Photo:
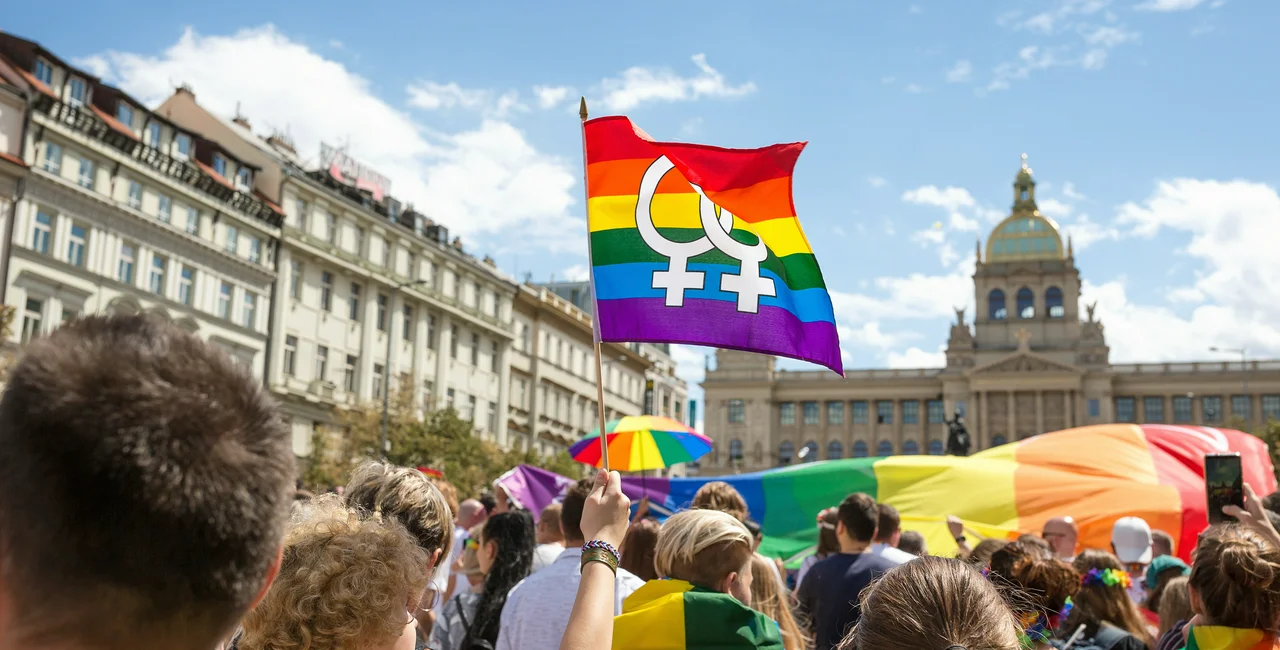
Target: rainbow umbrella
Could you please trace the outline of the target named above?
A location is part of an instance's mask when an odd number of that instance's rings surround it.
[[[663,416],[628,416],[606,422],[607,441],[609,452],[610,468],[619,471],[642,471],[664,468],[675,464],[694,461],[710,452],[712,448],[711,440],[678,421]],[[599,428],[570,447],[570,454],[575,461],[598,467],[602,465]]]

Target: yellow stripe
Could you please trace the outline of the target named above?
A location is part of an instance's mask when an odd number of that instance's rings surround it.
[[[776,256],[781,257],[797,253],[811,253],[812,251],[795,218],[780,218],[752,224],[747,223],[735,217],[734,230],[747,230],[758,235]],[[589,231],[596,232],[618,229],[636,229],[635,215],[637,195],[594,197],[588,200]],[[651,204],[651,214],[656,228],[701,228],[699,209],[700,197],[695,193],[680,194],[657,194]]]

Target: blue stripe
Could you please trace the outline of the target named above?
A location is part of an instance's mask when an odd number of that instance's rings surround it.
[[[667,263],[628,263],[593,267],[593,271],[598,301],[637,298],[665,298],[665,289],[656,289],[651,286],[653,272],[668,269]],[[760,275],[774,279],[776,297],[762,296],[759,305],[783,308],[792,313],[802,322],[836,322],[830,297],[824,288],[814,288],[797,291],[791,290],[781,278],[771,270],[763,269]],[[737,274],[740,270],[735,266],[717,264],[691,263],[688,269],[705,272],[703,289],[685,291],[685,298],[709,299],[737,303],[737,294],[720,290],[720,276],[724,273]]]

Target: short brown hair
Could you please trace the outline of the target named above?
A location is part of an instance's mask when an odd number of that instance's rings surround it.
[[[430,555],[440,549],[451,549],[454,526],[450,510],[445,498],[426,474],[414,468],[400,467],[379,461],[371,461],[355,469],[343,495],[349,504],[383,516],[396,518],[417,541],[420,547]]]
[[[560,534],[561,534],[562,505],[553,503],[547,506],[540,512],[538,524],[546,526]]]
[[[961,647],[995,650],[1020,650],[1019,627],[995,588],[976,570],[959,559],[924,557],[893,568],[862,593],[860,601],[861,617],[855,628],[837,648],[841,650],[865,649],[910,650],[927,647],[941,648],[949,644]]]
[[[1161,637],[1178,622],[1189,620],[1195,615],[1191,606],[1189,592],[1189,576],[1178,576],[1168,581],[1160,599],[1158,610],[1159,620],[1159,633]]]
[[[864,542],[871,542],[876,535],[879,517],[879,513],[876,501],[868,495],[863,493],[854,493],[847,496],[840,505],[838,511],[838,519],[844,526],[847,532],[855,541]]]
[[[432,484],[435,485],[442,495],[449,509],[451,520],[456,520],[459,512],[459,502],[457,490],[451,483],[443,478],[435,477],[429,477]]]
[[[747,520],[749,513],[749,509],[743,497],[732,485],[722,481],[711,481],[700,487],[696,492],[689,508],[714,510],[726,513],[741,521]]]
[[[1236,524],[1226,524],[1210,528],[1200,538],[1194,554],[1189,587],[1198,594],[1203,605],[1207,625],[1274,630],[1280,620],[1280,550],[1257,533]]]
[[[568,488],[562,501],[561,518],[561,527],[565,536],[566,542],[583,540],[583,533],[581,529],[581,519],[586,499],[590,494],[593,487],[593,481],[589,479],[583,479]]]
[[[20,638],[30,642],[81,637],[100,647],[130,647],[180,632],[194,645],[208,645],[226,634],[260,592],[279,549],[294,491],[294,459],[289,431],[260,383],[227,355],[180,328],[149,317],[92,317],[77,320],[30,344],[9,378],[0,407],[0,544],[4,587],[12,596]]]
[[[655,558],[657,541],[661,528],[656,520],[645,518],[629,526],[619,550],[622,556],[619,566],[645,581],[657,579],[655,564]]]
[[[993,553],[990,560],[990,578],[999,588],[1010,609],[1019,614],[1032,612],[1052,614],[1062,611],[1067,599],[1073,597],[1080,585],[1080,575],[1075,568],[1054,556],[1051,552],[1037,545],[1019,541],[1008,543]]]
[[[900,515],[894,507],[884,503],[877,504],[878,518],[876,537],[876,541],[886,541],[895,533],[899,531],[901,523]]]
[[[655,567],[659,577],[684,580],[696,586],[713,590],[729,574],[743,569],[753,556],[751,535],[741,521],[726,513],[704,509],[695,509],[680,512],[668,518],[659,533],[655,553]]]

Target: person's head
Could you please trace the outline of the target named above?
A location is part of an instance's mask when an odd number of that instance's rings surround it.
[[[769,578],[772,570],[770,566],[771,561],[758,554],[753,554],[750,561],[753,576],[761,576],[752,580],[750,587],[752,608],[777,622],[782,636],[785,650],[802,650],[806,645],[806,640],[793,614],[788,595],[782,588],[777,580]]]
[[[1113,555],[1104,551],[1089,549],[1079,554],[1073,562],[1073,567],[1083,577],[1074,599],[1074,607],[1067,623],[1069,630],[1083,623],[1089,636],[1096,634],[1099,625],[1107,623],[1126,631],[1140,639],[1150,647],[1154,645],[1144,618],[1127,592],[1131,579],[1123,563]]]
[[[480,501],[473,499],[466,499],[459,504],[457,519],[458,526],[467,529],[484,522],[488,515],[483,505]]]
[[[916,556],[923,556],[927,555],[927,548],[924,536],[919,531],[903,531],[898,542],[898,549]]]
[[[654,520],[645,518],[629,526],[621,545],[620,550],[622,556],[620,566],[645,581],[657,579],[657,575],[655,567],[655,555],[657,542],[661,525]]]
[[[1053,550],[1049,543],[1039,536],[1030,534],[1023,534],[1018,537],[1016,541],[1020,542],[1027,545],[1036,547],[1052,554]]]
[[[485,575],[484,588],[474,614],[474,623],[468,633],[471,640],[487,640],[491,645],[496,644],[501,613],[509,591],[529,574],[532,567],[534,547],[534,525],[531,517],[525,510],[492,515],[484,522],[481,534],[478,539],[477,554],[481,572]],[[472,647],[471,643],[463,642],[462,648]]]
[[[1214,526],[1202,534],[1194,553],[1189,583],[1192,606],[1205,620],[1205,624],[1241,628],[1274,630],[1280,622],[1280,551],[1257,533],[1235,524]]]
[[[837,529],[839,521],[838,514],[838,508],[833,507],[825,509],[819,513],[817,520],[819,531],[818,543],[815,554],[820,559],[840,551],[840,546],[837,534]]]
[[[236,622],[263,593],[279,565],[279,552],[294,493],[294,462],[290,432],[261,383],[227,355],[179,328],[148,317],[90,317],[79,319],[32,343],[8,376],[0,410],[0,645],[32,648],[54,641],[102,648],[207,647],[228,634]]]
[[[1178,622],[1190,620],[1194,615],[1190,600],[1189,577],[1179,576],[1171,579],[1166,583],[1159,601],[1159,607],[1157,612],[1159,617],[1159,633],[1161,637]]]
[[[994,553],[1004,547],[1008,542],[1004,540],[992,538],[988,538],[979,542],[965,560],[966,562],[979,569],[983,569],[987,568]]]
[[[565,538],[561,526],[562,504],[552,504],[545,507],[540,514],[536,530],[537,544],[546,544],[563,543]]]
[[[1070,611],[1066,604],[1079,587],[1080,575],[1074,568],[1056,557],[1047,549],[1041,546],[1019,541],[1005,544],[991,555],[989,574],[1028,637],[1036,643],[1044,643],[1061,624],[1064,614]]]
[[[893,568],[861,594],[861,620],[839,646],[838,650],[912,650],[953,646],[987,650],[1019,650],[1019,626],[995,587],[976,570],[961,560],[936,557],[925,557]]]
[[[463,551],[458,563],[459,570],[468,580],[472,586],[481,585],[484,580],[484,573],[480,566],[479,553],[479,544],[483,534],[484,524],[478,524],[469,530],[463,546]]]
[[[659,578],[669,578],[686,581],[696,586],[732,595],[745,605],[751,605],[752,570],[750,563],[752,555],[750,534],[740,520],[720,511],[695,509],[680,512],[670,517],[660,530],[655,555],[655,567]]]
[[[426,584],[428,556],[396,519],[378,519],[370,514],[344,508],[335,496],[317,500],[297,514],[285,538],[285,547],[279,576],[262,601],[243,618],[243,634],[238,645],[241,650],[266,650],[289,647],[397,649],[414,647],[416,621],[410,612]]]
[[[896,547],[900,537],[900,516],[896,508],[887,504],[877,503],[878,523],[874,541]]]
[[[1146,570],[1144,577],[1144,585],[1147,591],[1147,596],[1143,606],[1150,611],[1157,613],[1162,595],[1169,581],[1176,577],[1186,576],[1190,574],[1190,567],[1181,560],[1175,557],[1167,555],[1162,555],[1154,558]]]
[[[758,523],[749,518],[742,521],[746,527],[752,538],[752,549],[754,553],[759,547],[763,540],[763,533],[762,528]]]
[[[1166,556],[1175,556],[1176,544],[1172,535],[1162,530],[1152,530],[1152,553],[1153,557]]]
[[[450,520],[457,521],[459,514],[459,502],[456,488],[448,481],[440,477],[429,477],[430,482],[439,490],[449,508],[451,515]]]
[[[452,547],[454,534],[451,513],[445,497],[426,475],[414,468],[398,467],[382,461],[371,461],[357,468],[353,473],[344,494],[348,504],[385,517],[393,517],[405,527],[428,555],[433,568]]]
[[[1111,545],[1115,556],[1125,565],[1139,565],[1144,566],[1150,563],[1152,556],[1152,533],[1149,524],[1143,519],[1136,517],[1123,517],[1116,521],[1113,527]]]
[[[1076,555],[1078,543],[1078,531],[1074,520],[1068,516],[1049,519],[1043,526],[1041,536],[1049,545],[1054,554],[1061,559],[1069,561]]]
[[[879,512],[875,499],[863,493],[854,493],[847,496],[838,508],[838,515],[837,534],[843,550],[851,545],[868,544],[875,538],[879,519]]]
[[[491,516],[494,512],[497,506],[497,501],[495,496],[492,492],[486,491],[481,494],[478,500],[481,504],[485,512],[486,517]]]
[[[690,505],[690,509],[701,509],[714,510],[726,513],[741,521],[746,519],[749,515],[747,504],[739,492],[731,485],[722,481],[712,481],[705,484],[697,490]]]
[[[579,547],[586,543],[581,527],[581,520],[585,503],[593,488],[593,481],[589,479],[583,479],[568,488],[562,500],[561,521],[561,527],[566,547]]]

